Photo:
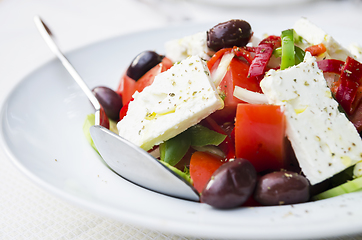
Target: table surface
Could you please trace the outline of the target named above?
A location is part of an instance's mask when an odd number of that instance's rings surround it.
[[[10,91],[15,87],[18,82],[30,72],[54,57],[50,51],[45,47],[33,23],[33,17],[38,14],[55,29],[63,51],[69,51],[78,47],[119,35],[188,22],[219,22],[234,18],[254,18],[259,16],[264,19],[277,16],[286,21],[294,22],[295,16],[304,16],[315,22],[340,26],[347,24],[362,32],[362,1],[287,1],[279,5],[271,5],[269,1],[247,1],[241,6],[232,6],[233,1],[221,1],[224,5],[219,4],[218,1],[208,1],[214,4],[204,5],[206,1],[178,0],[105,0],[101,1],[91,0],[55,0],[51,1],[33,0],[0,0],[0,107]],[[20,173],[10,161],[3,150],[0,150],[0,239],[192,239],[194,238],[166,233],[131,225],[126,222],[119,222],[83,209],[61,200],[39,188]],[[362,239],[358,236],[350,236],[342,239]]]

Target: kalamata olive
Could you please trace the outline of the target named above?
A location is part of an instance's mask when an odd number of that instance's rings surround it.
[[[256,184],[257,175],[255,169],[252,164],[248,161],[244,159],[239,158],[232,161],[225,163],[218,168],[213,174],[207,185],[205,187],[201,194],[200,200],[216,208],[224,209],[237,207],[243,204],[252,194]]]
[[[249,23],[243,20],[235,20],[233,19],[226,22],[220,23],[216,25],[207,32],[207,45],[211,50],[217,51],[223,48],[228,48],[236,46],[239,47],[243,47],[249,42],[251,37],[253,33],[251,27]]]
[[[122,99],[119,94],[118,94],[110,88],[102,86],[97,86],[99,87],[95,87],[92,91],[93,93],[100,103],[109,119],[116,121],[120,120],[119,119],[119,112],[123,105],[122,103]]]
[[[300,203],[308,201],[310,196],[309,189],[310,184],[308,180],[303,176],[297,173],[289,171],[281,171],[267,174],[263,176],[259,179],[255,189],[254,198],[258,202],[263,205],[278,205],[293,204]]]
[[[126,73],[128,77],[129,77],[137,81],[139,79],[146,73],[155,66],[161,62],[164,57],[164,56],[160,55],[153,51],[144,51],[137,55],[133,60],[128,68]]]

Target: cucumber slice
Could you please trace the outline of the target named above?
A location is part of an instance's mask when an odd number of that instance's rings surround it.
[[[89,131],[89,128],[95,124],[95,116],[94,114],[91,114],[87,115],[85,120],[83,124],[83,132],[87,140],[96,152],[98,153],[98,150],[96,148],[92,138]]]
[[[92,138],[90,134],[89,129],[91,126],[95,125],[95,115],[93,114],[88,114],[83,124],[83,132],[87,140],[95,151],[99,154],[98,150],[96,148]],[[109,130],[117,134],[118,134],[117,123],[111,120],[109,121],[110,127],[110,129]]]
[[[358,191],[362,190],[362,177],[360,177],[353,180],[347,182],[339,186],[333,188],[321,193],[316,195],[312,197],[312,200],[318,200],[325,199],[337,196],[344,194]]]

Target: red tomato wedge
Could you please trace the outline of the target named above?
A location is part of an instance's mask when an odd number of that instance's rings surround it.
[[[130,103],[133,99],[132,97],[129,102],[127,104],[123,105],[123,106],[120,111],[119,116],[119,121],[123,119],[126,115],[128,111],[128,107]]]
[[[210,179],[213,173],[224,163],[221,158],[215,155],[209,154],[211,153],[201,152],[199,151],[192,154],[190,162],[190,175],[194,185],[195,188],[200,194]]]
[[[137,81],[135,87],[136,91],[140,92],[146,87],[152,84],[156,75],[169,69],[172,65],[172,61],[169,59],[165,57],[164,57],[161,63],[160,63],[151,69]]]
[[[249,69],[249,64],[239,59],[234,57],[231,62],[225,75],[218,88],[224,93],[224,109],[218,111],[213,114],[213,118],[219,123],[227,121],[233,121],[236,112],[236,108],[238,103],[242,103],[244,102],[238,99],[233,96],[235,86],[237,86],[248,89],[248,90],[261,93],[262,91],[259,85],[259,82],[254,78],[249,78],[247,77]]]
[[[283,113],[279,106],[270,105],[239,104],[237,108],[235,127],[235,149],[237,158],[244,158],[250,161],[254,166],[257,172],[260,172],[266,170],[279,170],[285,167],[285,118]]]
[[[136,81],[132,79],[125,74],[124,74],[121,79],[120,83],[116,92],[122,97],[122,100],[123,106],[127,104],[130,100],[131,99],[133,94],[135,91],[135,87]]]
[[[226,96],[224,102],[225,100],[225,106],[235,106],[242,101],[234,97],[233,94],[235,86],[238,86],[254,92],[262,92],[258,82],[253,78],[248,78],[247,76],[249,68],[249,64],[237,58],[233,58],[233,59],[230,63],[228,70],[225,76],[221,82],[219,86],[221,91],[225,92]]]
[[[103,108],[101,106],[100,111],[100,125],[108,129],[109,129],[109,120]]]
[[[172,62],[169,58],[165,57],[164,57],[161,63],[158,64],[141,77],[138,81],[136,81],[124,74],[121,79],[117,91],[118,94],[122,96],[122,99],[123,105],[126,105],[131,99],[135,91],[141,92],[144,88],[152,84],[154,79],[156,75],[169,69],[173,65]]]
[[[212,57],[207,63],[207,65],[210,71],[218,65],[223,55],[227,53],[231,53],[232,52],[232,48],[224,48],[220,50],[215,53]]]

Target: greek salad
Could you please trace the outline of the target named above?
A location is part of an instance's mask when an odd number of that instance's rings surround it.
[[[245,206],[262,206],[294,204],[323,199],[362,190],[362,142],[360,134],[362,127],[362,48],[355,44],[345,48],[326,32],[305,18],[301,18],[291,28],[260,38],[255,37],[251,24],[244,20],[234,19],[218,24],[203,32],[166,42],[164,55],[151,51],[143,51],[133,59],[121,79],[117,89],[113,90],[104,86],[94,87],[93,92],[102,105],[101,125],[113,131],[148,152],[193,185],[200,195],[200,201],[216,208],[224,209]],[[89,114],[84,124],[84,132],[92,146],[96,149],[89,134],[89,127],[94,124],[94,115]]]

